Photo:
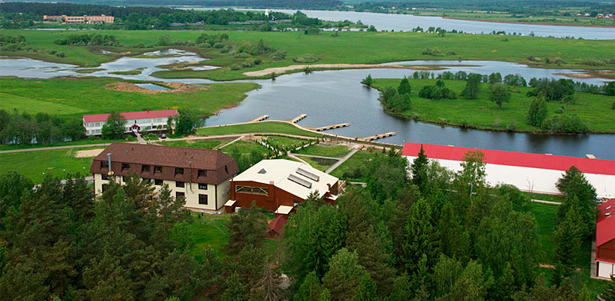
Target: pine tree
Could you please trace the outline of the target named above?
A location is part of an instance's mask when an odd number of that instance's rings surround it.
[[[371,87],[371,86],[373,83],[374,82],[372,78],[371,74],[367,74],[369,75],[364,79],[362,80],[362,84],[367,85],[365,86]]]
[[[416,270],[420,260],[424,256],[426,256],[427,262],[427,266],[432,266],[435,262],[439,249],[438,235],[432,224],[431,207],[427,201],[421,199],[413,205],[410,212],[410,217],[408,222],[405,227],[406,235],[402,246],[404,255],[401,259],[404,263],[406,271],[412,271]]]
[[[575,270],[575,260],[580,248],[581,242],[582,229],[580,226],[582,223],[581,217],[575,207],[570,207],[564,220],[558,225],[556,233],[556,246],[554,251],[556,262],[556,270],[554,282],[557,284],[561,283],[562,279],[572,276]]]
[[[413,183],[419,187],[423,192],[427,179],[427,170],[429,162],[428,158],[425,154],[422,143],[420,150],[416,159],[415,158],[411,167],[412,173],[412,179]]]
[[[377,284],[371,279],[370,275],[366,273],[361,278],[358,290],[356,296],[354,300],[359,301],[378,301],[379,299],[377,293],[376,294],[377,288]]]
[[[312,271],[306,276],[298,290],[293,296],[293,300],[300,301],[317,301],[321,295],[323,291],[322,286],[315,271]]]
[[[331,294],[331,299],[336,300],[346,300],[350,301],[354,299],[358,291],[362,276],[366,273],[365,269],[358,263],[358,256],[356,252],[349,252],[346,248],[342,248],[332,257],[329,263],[329,270],[322,279],[323,285]]]
[[[601,300],[615,300],[615,275],[611,275],[610,277],[611,279],[611,283],[610,281],[601,295],[600,293],[600,297],[603,299]]]

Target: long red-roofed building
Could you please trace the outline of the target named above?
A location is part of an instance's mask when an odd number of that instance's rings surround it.
[[[124,112],[119,114],[126,119],[126,132],[138,131],[136,132],[162,131],[166,130],[168,118],[180,115],[176,109],[172,109],[170,110],[152,110],[133,112]],[[104,125],[107,119],[110,114],[93,114],[89,115],[83,115],[83,124],[86,129],[86,136],[101,135],[102,126]]]
[[[440,165],[455,171],[462,170],[461,163],[465,154],[469,151],[481,151],[484,155],[484,160],[486,164],[486,179],[491,185],[504,184],[511,184],[524,191],[530,191],[539,193],[554,194],[560,193],[555,186],[557,181],[570,166],[574,165],[584,173],[587,180],[595,187],[598,198],[615,198],[615,161],[611,160],[595,159],[505,151],[426,144],[422,144],[425,153],[428,158],[438,161]],[[421,143],[405,143],[401,154],[406,157],[411,165],[421,149]]]
[[[598,207],[599,213],[596,226],[596,277],[610,279],[610,275],[615,275],[615,217],[612,216],[615,214],[615,198],[604,203]]]

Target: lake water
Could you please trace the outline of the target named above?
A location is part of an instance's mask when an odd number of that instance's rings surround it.
[[[547,153],[582,157],[590,153],[599,158],[615,159],[615,135],[546,135],[468,130],[439,126],[396,118],[385,113],[377,99],[380,92],[362,86],[359,82],[369,74],[376,78],[400,78],[411,75],[414,71],[402,69],[360,69],[356,70],[321,71],[306,75],[302,73],[280,76],[275,80],[253,80],[263,87],[248,93],[248,97],[237,107],[225,110],[205,121],[205,125],[216,125],[249,121],[266,113],[271,119],[286,120],[305,113],[309,116],[298,123],[309,128],[349,122],[350,127],[328,131],[335,134],[351,137],[363,137],[393,131],[398,134],[380,141],[399,144],[410,142],[450,145],[538,153]],[[151,73],[162,69],[156,66],[178,62],[199,61],[204,59],[191,52],[173,52],[173,57],[133,58],[122,58],[96,67],[104,70],[88,74],[75,73],[79,66],[51,63],[28,59],[0,59],[0,76],[13,76],[29,78],[48,78],[60,76],[105,76],[152,81],[171,81],[202,84],[213,82],[205,79],[173,79],[163,80],[153,77]],[[552,73],[568,73],[574,71],[563,69],[539,69],[513,63],[490,61],[414,61],[394,63],[416,65],[445,65],[447,70],[453,72],[461,71],[485,74],[498,71],[503,74],[520,74],[528,79],[532,77],[545,77],[562,78]],[[145,67],[141,75],[113,75],[108,72],[132,70]],[[579,81],[597,84],[604,83],[602,79],[584,79]]]
[[[424,28],[425,30],[431,26],[436,27],[440,27],[449,31],[454,29],[469,33],[479,34],[483,33],[487,34],[493,31],[504,31],[511,34],[514,33],[525,35],[529,35],[533,32],[535,36],[550,37],[569,37],[589,39],[615,39],[615,28],[568,26],[540,25],[501,23],[461,20],[447,19],[440,17],[434,17],[360,12],[331,11],[309,10],[300,10],[309,17],[318,18],[322,20],[333,21],[340,21],[347,20],[355,22],[360,20],[363,24],[375,26],[377,30],[398,31],[410,31],[418,26]],[[290,14],[294,14],[297,10],[281,10],[276,9],[272,10]]]

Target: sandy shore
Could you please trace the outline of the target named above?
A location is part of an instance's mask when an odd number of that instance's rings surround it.
[[[92,149],[90,150],[80,150],[75,153],[75,157],[78,158],[82,158],[95,157],[101,153],[104,149]]]
[[[172,93],[189,92],[198,90],[207,89],[200,86],[175,82],[155,83],[161,86],[166,86],[172,90],[151,90],[139,87],[132,83],[128,82],[120,82],[118,83],[114,83],[106,85],[108,89],[116,91],[129,92],[138,92],[146,94]]]
[[[302,70],[306,68],[317,69],[356,69],[379,68],[397,68],[402,69],[425,70],[432,70],[435,68],[432,66],[417,66],[395,65],[367,64],[316,64],[312,65],[292,65],[284,67],[270,68],[258,71],[244,72],[243,75],[250,76],[262,76],[269,75],[273,73],[280,75],[285,73],[289,71]]]

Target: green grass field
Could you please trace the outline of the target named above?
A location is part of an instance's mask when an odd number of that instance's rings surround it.
[[[318,144],[305,148],[293,153],[312,155],[316,156],[333,157],[340,158],[344,156],[350,152],[350,150],[347,146],[341,145],[329,145]]]
[[[157,142],[157,144],[168,146],[183,147],[194,148],[213,149],[227,143],[231,141],[219,140],[206,140],[204,141],[169,141]]]
[[[603,69],[614,69],[614,64],[594,67],[581,64],[587,60],[609,60],[615,58],[612,51],[615,47],[615,40],[582,40],[513,36],[450,34],[440,37],[434,34],[402,32],[341,32],[338,37],[332,37],[330,33],[323,32],[319,35],[306,35],[302,32],[266,32],[244,31],[223,31],[235,42],[245,41],[256,42],[262,39],[275,49],[285,50],[288,54],[286,59],[274,62],[265,55],[258,56],[264,60],[262,65],[239,70],[224,68],[208,71],[158,71],[158,77],[195,77],[216,79],[220,80],[238,78],[244,78],[243,72],[295,64],[291,59],[306,54],[313,54],[320,57],[319,63],[377,63],[408,60],[441,59],[496,60],[525,63],[543,67]],[[76,33],[64,31],[4,30],[2,34],[13,36],[24,35],[29,47],[40,50],[36,52],[30,51],[0,52],[0,55],[23,56],[93,67],[124,55],[137,55],[143,52],[164,48],[182,48],[198,52],[202,55],[212,59],[206,63],[218,66],[228,66],[245,60],[220,53],[219,49],[204,49],[177,47],[157,47],[146,49],[130,48],[140,42],[149,45],[155,44],[159,36],[169,35],[171,41],[186,40],[194,41],[202,32],[198,31],[152,31],[117,31],[101,30],[96,33],[114,35],[124,47],[108,47],[104,48],[117,53],[108,55],[100,54],[100,47],[66,46],[53,44],[54,39],[63,38]],[[539,57],[561,58],[565,63],[561,66],[530,62],[526,59],[530,56]],[[421,54],[427,48],[437,48],[444,53],[454,52],[454,55],[432,56]],[[65,57],[61,58],[48,52],[52,50],[65,53]],[[213,30],[209,35],[221,33]]]
[[[11,171],[16,171],[25,176],[31,179],[36,183],[41,182],[45,176],[50,174],[64,179],[68,173],[74,174],[78,172],[82,174],[89,174],[89,170],[92,162],[92,157],[86,158],[76,158],[75,153],[80,150],[103,148],[104,147],[82,148],[77,148],[57,150],[28,152],[10,153],[0,154],[0,174]]]
[[[246,124],[222,126],[199,128],[196,133],[201,136],[226,135],[234,134],[255,133],[274,133],[298,135],[313,137],[320,137],[323,135],[302,130],[286,122],[266,121],[262,122]]]
[[[205,116],[211,115],[223,108],[236,105],[245,98],[245,93],[258,87],[255,83],[244,83],[212,84],[201,90],[188,92],[147,94],[136,92],[122,92],[108,89],[107,85],[120,82],[122,80],[107,78],[68,78],[41,80],[33,79],[0,78],[0,86],[3,90],[0,94],[0,109],[24,111],[33,114],[40,112],[44,112],[54,115],[74,116],[83,114],[102,113],[107,113],[111,111],[137,111],[149,109],[153,110],[178,108],[191,110]]]
[[[432,100],[418,97],[420,89],[426,85],[434,85],[437,80],[420,80],[410,79],[412,104],[412,109],[403,113],[408,117],[417,116],[419,121],[457,126],[465,124],[470,127],[485,129],[506,130],[510,123],[516,123],[516,131],[540,131],[540,128],[529,125],[526,121],[526,116],[533,98],[525,95],[533,88],[527,87],[510,87],[511,93],[510,103],[503,103],[501,111],[495,103],[489,100],[490,92],[487,84],[482,84],[481,90],[477,99],[472,100],[464,98],[460,95],[465,86],[466,81],[446,80],[446,86],[457,93],[458,99]],[[576,92],[575,97],[575,103],[565,105],[565,110],[578,115],[592,133],[615,133],[615,110],[611,109],[613,98],[608,96]],[[400,79],[376,79],[374,86],[380,89],[387,87],[397,88]],[[555,115],[555,110],[564,106],[561,102],[548,102],[548,119]]]
[[[331,173],[334,177],[343,178],[347,174],[354,174],[357,169],[363,171],[366,164],[376,157],[379,151],[373,150],[360,150],[351,157],[332,172]],[[345,180],[354,181],[365,181],[366,177],[362,173],[358,177],[352,176],[346,177]]]
[[[217,256],[222,257],[224,256],[223,250],[228,241],[228,231],[225,225],[229,222],[231,216],[227,214],[221,215],[212,215],[208,214],[201,216],[193,213],[194,218],[194,222],[189,225],[188,230],[192,234],[192,238],[195,244],[191,250],[191,254],[198,260],[202,260],[202,250],[211,247]]]

